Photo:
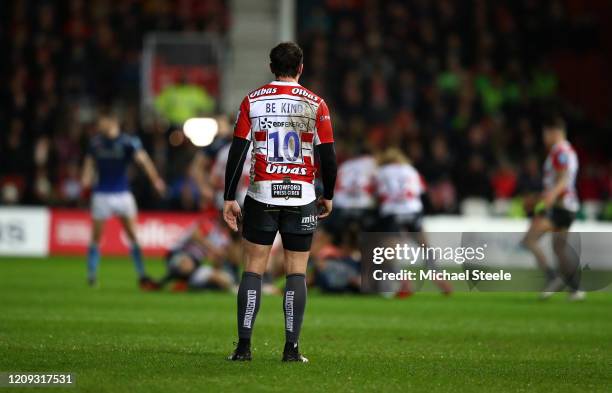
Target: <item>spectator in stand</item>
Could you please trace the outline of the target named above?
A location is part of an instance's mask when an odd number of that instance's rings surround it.
[[[137,102],[140,92],[140,53],[144,35],[148,30],[201,31],[222,34],[227,30],[227,3],[222,0],[199,1],[185,0],[175,3],[168,0],[115,2],[102,0],[90,3],[82,0],[71,0],[64,2],[43,2],[16,0],[2,5],[0,16],[0,49],[6,55],[0,66],[4,83],[0,83],[0,122],[6,129],[0,133],[0,183],[5,201],[15,203],[58,204],[71,207],[77,204],[75,198],[79,193],[72,181],[73,167],[83,158],[84,138],[91,127],[91,114],[110,104],[131,110],[124,102]],[[169,158],[161,156],[169,153],[157,138],[153,157],[158,163]],[[136,122],[129,126],[129,131],[138,131],[142,126]],[[162,144],[168,146],[167,138],[163,134]],[[139,119],[136,113],[125,118]]]
[[[540,164],[538,158],[535,156],[529,156],[523,161],[521,170],[518,177],[517,190],[518,194],[523,196],[540,194],[541,190],[541,181]]]
[[[575,141],[579,154],[586,151],[593,161],[581,169],[579,190],[585,197],[605,200],[610,194],[600,189],[609,154],[600,137],[610,133],[590,115],[589,108],[575,107],[575,100],[565,100],[562,95],[568,87],[561,72],[566,66],[556,53],[566,53],[568,58],[605,53],[606,32],[592,7],[585,4],[579,16],[567,11],[568,2],[506,1],[483,0],[465,3],[446,0],[424,1],[297,1],[299,41],[307,53],[303,85],[322,94],[334,112],[338,140],[366,141],[374,147],[398,146],[411,156],[430,184],[431,201],[427,213],[455,213],[461,198],[472,196],[490,198],[499,192],[499,156],[508,160],[508,168],[504,165],[504,177],[512,178],[509,167],[518,168],[517,193],[523,196],[538,175],[530,169],[529,157],[543,153],[536,128],[543,112],[552,106],[580,130],[580,141]],[[83,159],[83,141],[91,130],[91,113],[109,104],[125,109],[130,132],[140,132],[156,164],[167,174],[169,185],[182,178],[194,151],[180,131],[170,132],[161,124],[141,125],[135,104],[139,101],[141,45],[147,31],[177,31],[225,34],[228,28],[228,1],[222,0],[93,1],[71,0],[65,2],[16,0],[2,4],[0,45],[3,55],[0,97],[0,183],[9,201],[24,203],[43,203],[36,194],[46,182],[55,185],[43,202],[74,206],[69,178],[71,164]],[[46,163],[32,165],[33,150],[43,136],[50,139]],[[139,197],[149,193],[148,184],[136,176],[134,191]],[[607,81],[593,70],[593,75],[579,75],[605,86]],[[144,205],[145,208],[168,207],[162,204]],[[498,186],[492,188],[489,174]]]
[[[523,165],[524,157],[541,153],[540,141],[532,130],[547,107],[567,108],[557,96],[561,82],[549,57],[553,49],[575,50],[566,39],[579,22],[569,17],[563,2],[555,1],[548,6],[541,6],[536,2],[499,2],[484,0],[460,7],[455,1],[434,1],[345,2],[327,1],[325,10],[299,1],[302,26],[301,41],[312,64],[306,68],[319,70],[304,75],[304,86],[338,86],[326,95],[338,121],[338,134],[349,140],[362,138],[361,131],[352,126],[358,118],[366,132],[365,137],[380,146],[397,145],[416,158],[415,152],[438,151],[437,135],[442,134],[447,138],[447,151],[454,169],[450,174],[440,165],[445,159],[432,157],[433,163],[425,160],[421,169],[432,185],[431,195],[452,195],[451,189],[458,189],[461,198],[472,196],[490,198],[497,194],[506,198],[512,195],[518,175],[514,169]],[[413,118],[410,128],[399,127],[394,121],[403,110]],[[581,127],[581,135],[593,141],[599,127],[591,125],[588,129]],[[432,202],[431,211],[453,212],[455,203],[441,203],[436,208]],[[505,162],[495,171],[496,156],[504,157]],[[435,182],[440,180],[444,192],[435,192]],[[496,186],[491,188],[489,175]]]
[[[503,160],[495,171],[491,177],[491,183],[493,190],[494,198],[504,200],[508,199],[514,195],[517,185],[517,175],[515,170],[511,164],[507,161]]]

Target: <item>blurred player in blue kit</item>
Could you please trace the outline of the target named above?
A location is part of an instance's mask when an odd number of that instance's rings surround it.
[[[113,216],[117,216],[121,222],[130,241],[130,250],[141,289],[153,289],[154,284],[146,275],[141,251],[136,234],[136,225],[137,207],[135,199],[130,190],[128,175],[128,168],[133,161],[137,162],[143,169],[157,192],[161,195],[165,194],[166,187],[138,137],[121,133],[119,119],[113,114],[102,114],[98,119],[97,126],[98,134],[92,138],[84,162],[82,177],[82,184],[84,189],[89,189],[93,184],[93,191],[91,201],[91,212],[93,224],[91,240],[87,255],[87,279],[90,286],[97,285],[97,272],[100,259],[100,250],[99,246],[103,231],[104,222]],[[97,172],[97,179],[94,186],[94,179]]]

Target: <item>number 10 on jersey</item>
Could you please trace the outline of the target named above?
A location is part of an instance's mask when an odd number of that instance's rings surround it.
[[[267,132],[267,161],[273,163],[302,163],[300,134],[294,130],[276,130]]]

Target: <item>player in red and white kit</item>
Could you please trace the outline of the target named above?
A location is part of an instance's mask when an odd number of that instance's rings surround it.
[[[246,265],[238,293],[238,328],[239,342],[230,360],[251,360],[250,341],[261,298],[262,276],[266,268],[274,239],[279,231],[283,242],[285,269],[287,276],[284,300],[286,342],[282,361],[307,362],[297,347],[306,301],[305,273],[313,234],[317,226],[317,220],[330,214],[337,170],[332,129],[328,107],[322,99],[297,83],[303,69],[303,51],[295,43],[281,43],[270,51],[270,69],[277,79],[249,93],[241,103],[236,123],[225,174],[224,219],[234,231],[238,231],[238,223],[242,218],[242,232],[246,258]],[[248,149],[252,149],[250,183],[244,205],[244,217],[235,195]],[[319,157],[323,185],[322,212],[318,212],[315,191],[315,151]]]
[[[563,289],[566,285],[570,287],[570,300],[581,300],[585,297],[585,293],[579,290],[580,274],[579,264],[567,254],[567,239],[569,229],[579,208],[579,202],[575,185],[579,167],[577,155],[572,146],[567,139],[565,122],[557,117],[543,126],[543,141],[549,152],[544,164],[543,189],[542,199],[536,207],[531,225],[525,236],[523,243],[533,253],[540,268],[545,271],[549,282],[541,297],[544,299]],[[541,237],[548,232],[553,232],[553,249],[559,265],[559,273],[550,267],[546,257],[538,243]]]
[[[214,204],[221,209],[223,208],[224,200],[225,170],[231,145],[229,142],[228,144],[221,148],[218,152],[210,173],[211,182],[214,192]],[[236,194],[236,199],[242,207],[246,196],[250,182],[250,165],[243,165],[241,178],[238,182]],[[245,162],[251,162],[251,151],[249,150],[246,157]]]
[[[403,232],[411,236],[418,245],[427,246],[427,238],[422,226],[423,216],[423,206],[422,197],[426,190],[426,185],[421,175],[410,163],[406,156],[398,148],[389,148],[381,155],[376,180],[376,186],[379,199],[379,212],[380,216],[379,227],[380,232]],[[447,281],[434,281],[444,294],[450,294],[453,290]],[[411,293],[409,282],[403,282],[398,297],[405,297]],[[425,260],[428,269],[435,269],[435,260]]]
[[[376,219],[376,198],[375,185],[377,169],[376,159],[363,147],[356,157],[349,159],[339,165],[334,200],[334,210],[330,217],[325,224],[325,228],[331,233],[337,234],[352,230],[356,232],[363,230],[372,230]]]
[[[382,154],[376,178],[376,185],[379,202],[380,228],[392,232],[406,231],[418,233],[422,231],[423,205],[421,198],[426,189],[425,184],[421,176],[399,149],[395,148],[389,148]]]

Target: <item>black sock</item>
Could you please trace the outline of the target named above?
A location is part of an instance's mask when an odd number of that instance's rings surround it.
[[[285,342],[284,351],[284,352],[288,352],[294,350],[297,345],[297,343],[291,342]]]
[[[237,346],[238,350],[246,350],[250,349],[251,340],[250,339],[240,338]]]
[[[572,247],[570,247],[567,239],[561,240],[553,238],[553,245],[555,253],[558,259],[559,271],[566,285],[568,285],[573,292],[579,290],[581,274],[580,258]],[[556,239],[557,243],[554,243]]]
[[[244,342],[244,340],[250,340],[255,321],[260,305],[262,280],[259,274],[251,272],[243,272],[242,279],[239,288],[237,298],[238,335],[239,339]]]
[[[569,271],[564,276],[565,283],[569,286],[572,291],[578,291],[580,288],[581,274],[581,270],[579,266],[577,266],[572,269],[570,267]]]
[[[550,268],[545,269],[545,274],[548,281],[550,281],[554,280],[557,276],[557,272],[553,269],[549,267]]]
[[[305,278],[305,274],[291,274],[286,277],[286,284],[285,293],[283,301],[283,305],[285,317],[285,326],[286,342],[293,344],[298,342],[305,309],[307,292]]]

